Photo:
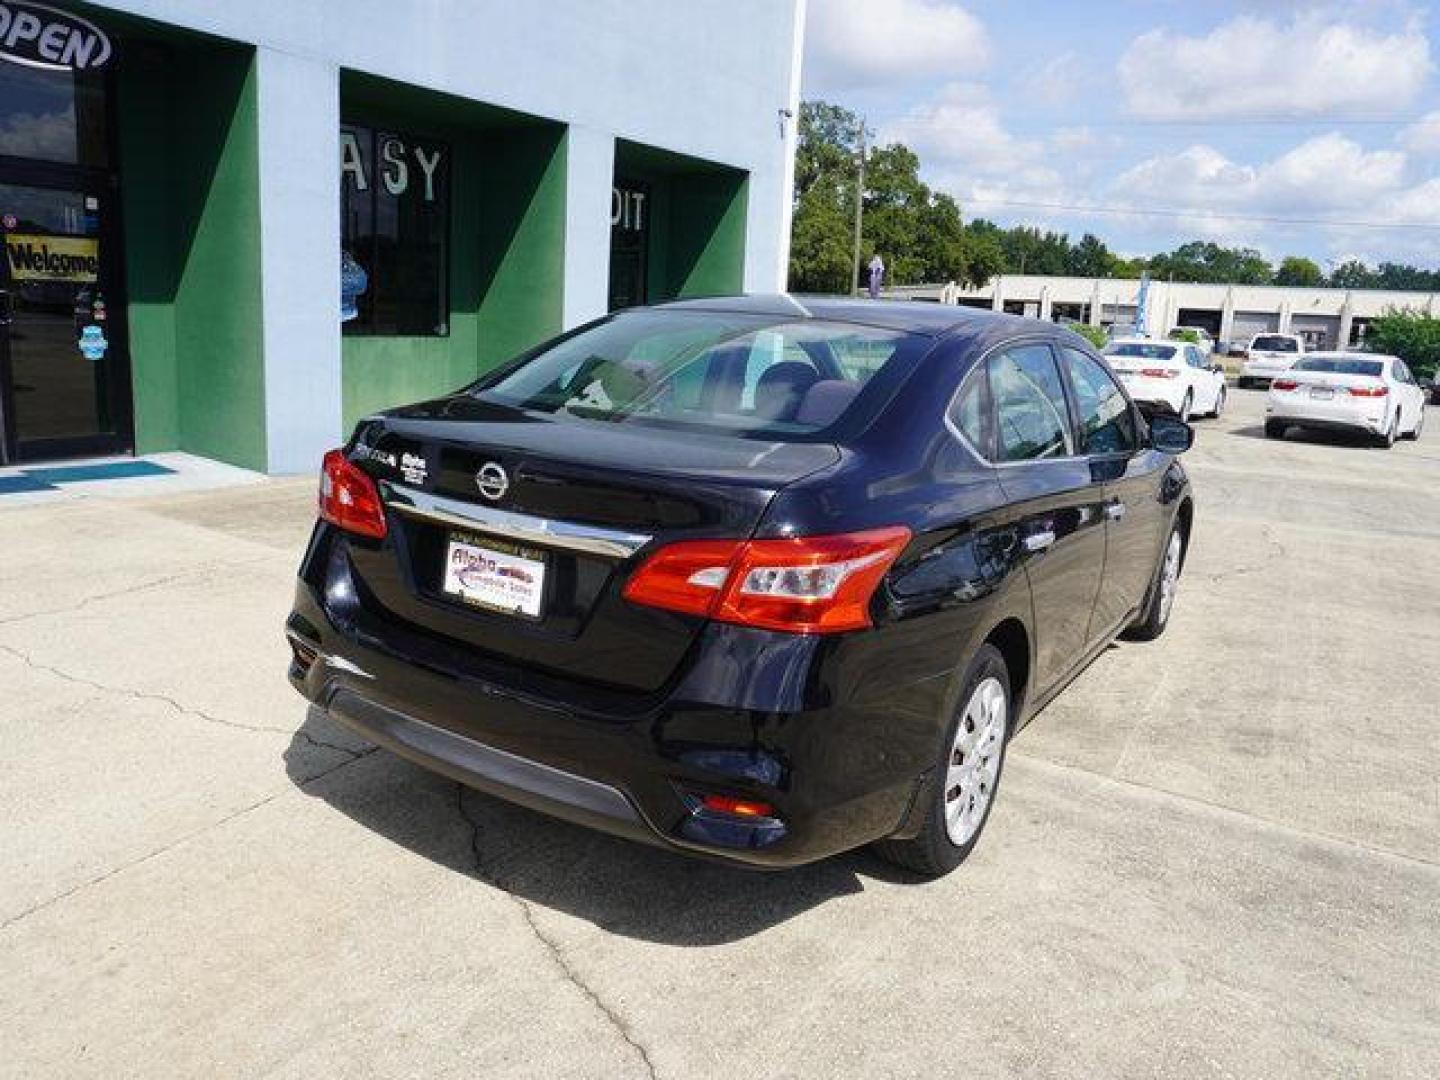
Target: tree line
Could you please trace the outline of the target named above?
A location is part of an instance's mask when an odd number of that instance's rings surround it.
[[[877,252],[885,260],[888,284],[955,283],[982,286],[1000,274],[1137,278],[1147,271],[1153,279],[1184,282],[1440,291],[1440,271],[1385,261],[1375,268],[1354,259],[1325,272],[1313,259],[1288,255],[1274,265],[1254,248],[1234,248],[1195,239],[1169,252],[1127,259],[1111,251],[1102,239],[1088,232],[1075,242],[1066,233],[1023,226],[1006,228],[982,218],[965,221],[956,199],[929,187],[919,177],[920,159],[909,147],[897,142],[870,149],[866,154],[860,272]],[[852,111],[820,100],[802,103],[798,136],[789,288],[797,292],[848,292],[853,268],[853,222],[861,121]]]

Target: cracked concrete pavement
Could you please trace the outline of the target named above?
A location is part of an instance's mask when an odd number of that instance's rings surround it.
[[[742,873],[585,832],[471,792],[373,749],[307,709],[285,682],[282,623],[314,502],[309,479],[156,499],[86,500],[0,512],[0,704],[7,741],[0,782],[0,1076],[761,1076],[1432,1076],[1440,1074],[1440,543],[1440,432],[1387,452],[1318,439],[1263,440],[1257,393],[1236,393],[1226,419],[1202,423],[1188,462],[1200,501],[1197,536],[1171,630],[1159,643],[1112,648],[1016,740],[993,822],[974,858],[947,880],[916,885],[864,852],[786,874]]]

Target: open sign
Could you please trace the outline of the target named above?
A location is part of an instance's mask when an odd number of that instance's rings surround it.
[[[0,0],[0,59],[44,70],[65,71],[82,71],[101,68],[109,59],[113,50],[108,37],[92,23],[75,15],[26,0]]]

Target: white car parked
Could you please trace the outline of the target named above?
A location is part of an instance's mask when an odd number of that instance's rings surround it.
[[[1293,334],[1266,333],[1254,335],[1247,349],[1238,384],[1243,389],[1255,383],[1266,385],[1275,377],[1289,370],[1306,352],[1304,340],[1301,336]]]
[[[1222,366],[1212,363],[1199,346],[1184,342],[1158,341],[1142,338],[1126,338],[1110,342],[1103,351],[1110,366],[1136,402],[1163,405],[1184,420],[1200,415],[1219,417],[1225,405],[1226,385]]]
[[[1367,432],[1383,447],[1391,447],[1398,438],[1419,438],[1425,420],[1425,394],[1404,362],[1393,356],[1357,353],[1329,352],[1309,354],[1271,383],[1267,405],[1266,436],[1281,439],[1291,427]]]

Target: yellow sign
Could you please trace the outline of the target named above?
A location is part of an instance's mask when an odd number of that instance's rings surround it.
[[[5,235],[4,240],[12,281],[17,282],[47,282],[96,283],[99,270],[99,240],[91,237],[55,236],[14,233]]]

